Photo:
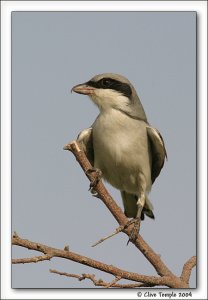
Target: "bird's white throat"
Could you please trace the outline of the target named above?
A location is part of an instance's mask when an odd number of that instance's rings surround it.
[[[94,92],[90,97],[92,100],[98,107],[100,111],[107,111],[113,108],[115,109],[117,108],[126,110],[124,109],[126,109],[128,105],[130,100],[119,92],[114,90],[108,89],[98,89],[94,91]]]

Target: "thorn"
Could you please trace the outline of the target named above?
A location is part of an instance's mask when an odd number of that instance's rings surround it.
[[[130,237],[127,242],[126,246],[128,246],[128,245],[130,241]]]

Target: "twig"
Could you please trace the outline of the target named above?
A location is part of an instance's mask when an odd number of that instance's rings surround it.
[[[119,226],[113,233],[107,236],[102,238],[98,241],[91,246],[94,247],[108,239],[121,232],[124,228],[124,226]]]
[[[41,256],[36,256],[28,258],[22,258],[16,259],[12,259],[12,264],[19,264],[23,263],[21,264],[30,263],[36,263],[42,261],[49,260],[53,257],[50,255],[46,254]]]
[[[106,288],[111,288],[109,287],[115,286],[116,282],[117,282],[122,279],[120,278],[122,277],[118,276],[116,277],[115,278],[115,279],[111,281],[111,282],[106,285]]]
[[[103,279],[96,280],[96,279],[94,274],[84,274],[80,275],[63,272],[58,271],[54,269],[50,269],[50,272],[53,273],[63,276],[69,277],[72,278],[76,278],[80,281],[87,279],[91,280],[95,286],[99,286],[107,288],[113,287],[111,288],[131,288],[148,287],[152,287],[155,285],[146,284],[142,283],[134,284],[117,284],[116,282],[122,278],[118,277],[116,278],[111,282],[109,283],[102,280]]]
[[[63,272],[58,271],[54,269],[50,269],[48,270],[52,273],[59,274],[59,275],[68,277],[72,278],[76,278],[80,280],[82,276],[75,274],[74,274]]]

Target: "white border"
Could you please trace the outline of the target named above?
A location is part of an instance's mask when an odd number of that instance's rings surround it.
[[[2,47],[1,58],[2,65],[1,70],[1,85],[2,89],[1,96],[2,101],[1,122],[1,143],[2,147],[1,160],[2,164],[1,173],[1,190],[2,208],[1,215],[2,225],[1,229],[2,243],[1,264],[2,262],[1,275],[2,299],[57,299],[61,294],[61,299],[139,299],[135,290],[122,291],[122,290],[111,291],[101,290],[32,290],[11,290],[10,242],[11,213],[11,11],[19,11],[99,11],[174,11],[197,11],[198,17],[197,21],[198,31],[198,120],[199,127],[198,131],[199,151],[198,151],[200,175],[198,179],[198,199],[203,202],[203,208],[200,202],[199,207],[200,222],[198,229],[198,239],[202,240],[198,248],[198,280],[199,288],[196,290],[192,290],[193,295],[193,299],[206,299],[207,291],[207,222],[206,207],[207,195],[206,191],[207,183],[207,169],[206,171],[207,161],[207,91],[207,1],[105,1],[19,1],[1,1],[1,43]]]

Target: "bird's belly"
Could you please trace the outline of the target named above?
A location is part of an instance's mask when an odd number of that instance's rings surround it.
[[[132,138],[128,131],[124,130],[116,131],[107,129],[103,135],[98,134],[95,127],[93,134],[93,138],[95,161],[94,160],[95,167],[101,170],[104,178],[113,186],[121,191],[125,191],[130,193],[139,194],[139,190],[141,185],[139,181],[140,179],[140,173],[144,174],[146,180],[147,190],[149,190],[151,186],[150,164],[149,160],[148,145],[146,134],[143,132],[138,132],[135,139]]]

